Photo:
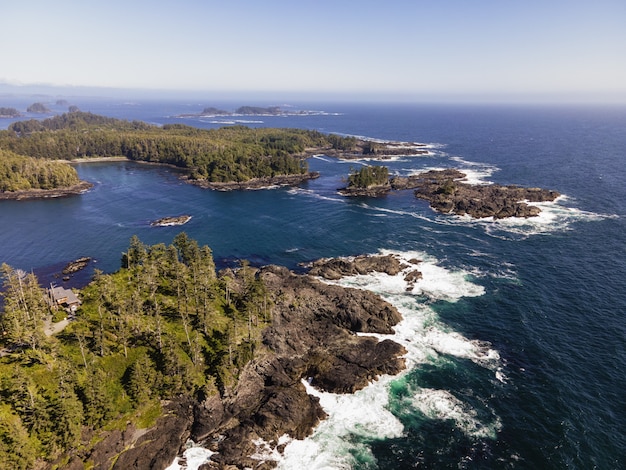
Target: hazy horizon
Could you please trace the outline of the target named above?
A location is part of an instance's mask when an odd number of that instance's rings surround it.
[[[485,1],[478,4],[455,0],[437,2],[398,0],[382,4],[368,0],[358,3],[324,0],[311,4],[278,0],[262,3],[245,0],[227,2],[182,0],[177,3],[112,0],[103,4],[70,0],[52,2],[35,0],[4,5],[0,25],[0,39],[5,44],[0,79],[0,92],[48,88],[101,95],[260,97],[267,99],[285,99],[414,102],[626,102],[626,27],[626,3],[619,0],[557,0],[550,2],[531,1],[522,3]]]
[[[419,104],[458,104],[513,105],[522,104],[539,105],[543,104],[566,105],[626,105],[626,93],[619,95],[597,93],[593,94],[512,94],[453,94],[409,94],[307,92],[204,90],[165,90],[97,87],[67,87],[48,85],[11,85],[0,83],[0,107],[8,106],[7,100],[21,99],[39,101],[77,98],[84,99],[169,101],[178,100],[191,100],[208,106],[213,103],[226,102],[237,102],[248,105],[287,105],[295,103],[360,103]]]

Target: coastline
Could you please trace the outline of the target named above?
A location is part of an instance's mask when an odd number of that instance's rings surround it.
[[[65,197],[76,195],[79,195],[87,191],[93,187],[92,183],[86,181],[82,181],[79,183],[70,187],[50,189],[50,190],[35,189],[7,192],[0,192],[0,200],[18,200],[39,199],[43,199]]]
[[[245,190],[267,189],[272,187],[291,186],[297,185],[309,180],[319,178],[320,172],[309,172],[309,173],[297,175],[281,175],[265,178],[254,178],[246,181],[238,182],[211,182],[204,180],[196,180],[186,179],[187,182],[202,188],[220,191]]]

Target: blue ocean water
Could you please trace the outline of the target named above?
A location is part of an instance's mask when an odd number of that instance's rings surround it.
[[[415,468],[626,469],[626,380],[623,373],[626,367],[626,111],[625,107],[313,104],[298,107],[326,112],[308,116],[236,118],[251,126],[296,127],[374,138],[428,143],[430,154],[424,157],[400,157],[384,162],[391,172],[404,175],[432,168],[454,167],[466,172],[472,181],[546,187],[565,195],[555,203],[542,205],[542,216],[529,220],[481,221],[437,214],[408,191],[377,199],[346,199],[335,193],[350,169],[369,162],[342,162],[321,155],[308,161],[322,176],[297,188],[228,193],[207,191],[182,183],[173,169],[130,163],[78,163],[79,176],[96,184],[91,191],[79,197],[34,201],[3,201],[0,205],[0,262],[37,273],[46,282],[64,282],[55,276],[65,263],[82,255],[95,258],[94,266],[107,272],[115,270],[132,234],[146,243],[170,243],[181,227],[154,228],[148,222],[160,217],[185,213],[193,216],[183,230],[202,244],[208,244],[222,266],[243,257],[255,264],[277,263],[299,270],[299,264],[323,257],[385,252],[422,260],[423,279],[408,293],[401,279],[380,275],[343,279],[341,283],[376,291],[399,308],[405,318],[393,337],[408,349],[408,371],[396,377],[385,377],[353,396],[316,393],[330,416],[308,440],[288,442],[284,456],[259,448],[259,459],[276,459],[281,468],[318,468],[395,469]],[[233,124],[233,118],[177,118],[177,114],[197,112],[210,105],[232,109],[246,103],[120,102],[101,100],[74,102],[84,111],[155,123],[180,122],[207,128]],[[90,272],[69,281],[84,284]]]

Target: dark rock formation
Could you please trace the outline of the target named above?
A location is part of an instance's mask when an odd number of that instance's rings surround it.
[[[404,267],[399,259],[393,255],[377,256],[370,256],[362,255],[352,258],[343,258],[321,259],[313,262],[308,265],[310,275],[319,276],[331,280],[336,280],[346,276],[361,274],[366,274],[372,272],[382,272],[391,275],[397,275]]]
[[[462,181],[467,175],[455,169],[433,170],[410,177],[396,177],[391,180],[391,186],[395,189],[415,189],[415,196],[429,201],[432,208],[443,213],[453,213],[459,215],[467,214],[475,218],[491,217],[498,219],[509,217],[530,217],[537,216],[541,211],[538,207],[530,205],[523,201],[534,202],[554,201],[560,194],[555,191],[538,188],[525,188],[517,186],[489,185],[471,185]]]
[[[382,185],[373,185],[366,188],[353,187],[349,187],[341,188],[337,191],[341,194],[345,196],[360,197],[376,197],[383,196],[387,194],[391,191],[392,187],[388,184]]]
[[[174,226],[183,225],[187,223],[192,217],[192,216],[184,214],[186,215],[173,216],[169,217],[164,217],[151,222],[150,226],[157,226],[161,227],[166,226]]]
[[[260,438],[275,444],[284,433],[297,438],[304,438],[325,415],[316,398],[308,395],[300,380],[305,379],[318,388],[338,393],[351,393],[365,386],[381,374],[396,374],[404,368],[403,347],[389,340],[378,342],[375,338],[356,336],[356,332],[392,333],[392,328],[401,318],[395,308],[370,292],[327,285],[309,276],[293,274],[285,268],[271,266],[262,269],[257,273],[271,292],[275,293],[272,325],[263,332],[263,344],[271,353],[250,363],[245,369],[235,390],[222,400],[222,409],[212,403],[210,416],[221,416],[221,423],[210,431],[214,441],[219,433],[226,437],[217,444],[218,453],[213,459],[223,464],[230,463],[242,468],[248,466],[256,469],[256,462],[247,457],[255,451],[252,439]],[[209,435],[206,428],[202,434],[196,434],[194,440],[206,439]]]
[[[157,421],[157,425],[138,438],[127,451],[121,453],[112,467],[102,467],[122,470],[133,469],[162,469],[170,465],[180,450],[182,443],[186,442],[190,434],[190,430],[193,419],[193,403],[187,400],[172,401],[168,406],[166,414]]]
[[[295,186],[311,179],[317,178],[321,175],[317,172],[310,172],[299,175],[282,175],[266,178],[256,178],[240,182],[212,182],[204,180],[188,180],[188,182],[195,185],[206,189],[210,189],[222,191],[241,190],[264,189],[279,186]]]
[[[423,147],[427,146],[421,143],[395,142],[375,142],[367,140],[357,139],[354,147],[350,150],[324,149],[324,154],[331,157],[339,158],[345,160],[352,160],[365,158],[375,160],[387,160],[396,156],[417,156],[428,155],[429,151]]]
[[[81,451],[72,456],[67,465],[62,467],[69,470],[83,470],[87,462],[94,465],[88,468],[99,470],[117,469],[121,470],[134,469],[163,469],[169,466],[175,458],[184,442],[188,439],[193,417],[193,402],[188,399],[181,399],[170,402],[164,406],[165,412],[154,427],[146,431],[137,430],[131,423],[123,431],[113,430],[97,438],[99,442],[89,452]],[[82,437],[87,441],[95,437],[88,433]]]
[[[91,257],[81,257],[69,263],[63,268],[62,273],[65,274],[72,274],[77,272],[83,269],[88,265],[91,260]]]

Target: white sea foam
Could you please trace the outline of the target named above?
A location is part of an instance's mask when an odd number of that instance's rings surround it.
[[[488,235],[503,239],[525,239],[531,236],[571,230],[574,223],[581,222],[589,222],[618,217],[615,215],[594,213],[567,206],[563,204],[569,201],[568,197],[564,195],[551,202],[527,203],[541,209],[539,215],[527,218],[513,217],[502,219],[487,218],[475,219],[468,215],[462,216],[455,216],[445,215],[437,217],[437,222],[446,225],[470,225],[482,227]]]
[[[355,464],[353,454],[369,455],[372,460],[371,453],[367,446],[360,441],[364,439],[391,438],[403,436],[403,425],[386,407],[388,400],[387,386],[392,378],[387,376],[380,379],[376,384],[358,391],[354,394],[337,394],[321,392],[312,387],[305,381],[303,382],[309,393],[318,397],[324,410],[328,413],[329,417],[320,423],[311,437],[303,440],[293,440],[285,448],[283,458],[278,464],[278,469],[312,469],[350,469]]]
[[[257,439],[252,442],[256,447],[256,452],[249,457],[253,459],[259,461],[259,463],[272,462],[277,462],[281,460],[282,456],[279,451],[278,448],[288,443],[292,440],[288,435],[284,435],[279,438],[278,442],[274,445],[265,441],[262,439]]]
[[[495,439],[498,431],[502,428],[500,420],[496,418],[492,423],[485,424],[479,420],[476,411],[468,406],[448,391],[435,389],[424,388],[419,390],[413,396],[412,403],[419,411],[430,419],[449,420],[454,421],[455,425],[467,435],[473,437]]]
[[[418,251],[404,252],[381,250],[381,254],[397,256],[407,267],[395,277],[382,273],[346,277],[333,283],[370,290],[380,295],[397,308],[403,318],[391,335],[373,334],[379,339],[390,338],[405,347],[407,369],[398,376],[384,376],[353,394],[337,394],[319,391],[303,381],[308,393],[317,397],[328,417],[319,424],[312,435],[301,441],[284,436],[275,446],[261,440],[255,441],[256,451],[251,457],[260,462],[275,462],[280,470],[320,469],[354,469],[358,462],[375,461],[368,444],[371,440],[401,437],[404,432],[403,423],[389,411],[389,390],[391,383],[421,364],[436,364],[441,362],[441,358],[450,356],[468,359],[485,368],[494,371],[496,380],[504,380],[503,365],[498,353],[489,343],[467,339],[441,322],[430,303],[440,301],[454,302],[463,297],[483,295],[484,289],[468,280],[468,271],[444,269],[433,256]],[[430,419],[441,420],[452,420],[458,428],[472,438],[494,438],[500,428],[498,419],[494,417],[493,422],[483,423],[471,406],[444,390],[416,389],[409,405]],[[212,454],[208,453],[200,456],[201,462],[191,455],[187,456],[187,468],[194,470]],[[416,269],[424,276],[410,286],[405,279],[406,274]],[[183,468],[175,461],[168,470],[178,470]],[[278,447],[284,445],[284,452],[280,454]]]
[[[430,302],[441,301],[455,302],[462,297],[483,295],[485,289],[467,280],[467,271],[451,271],[438,265],[437,260],[425,253],[382,250],[381,254],[390,254],[398,257],[409,266],[396,276],[379,273],[346,277],[332,283],[374,291],[395,306],[404,318],[394,329],[394,335],[371,334],[379,339],[389,338],[404,346],[407,351],[405,357],[407,368],[400,376],[423,363],[436,364],[443,355],[466,358],[492,371],[497,379],[503,366],[498,353],[486,342],[472,341],[453,331],[440,321]],[[321,392],[305,384],[309,393],[318,397],[328,416],[308,439],[291,441],[285,448],[283,459],[278,462],[278,468],[285,470],[318,469],[353,469],[356,462],[354,455],[359,455],[361,460],[374,459],[366,443],[374,439],[400,437],[404,432],[402,424],[389,410],[389,386],[400,377],[383,376],[355,394],[343,395]],[[414,406],[431,419],[453,420],[461,430],[473,438],[494,438],[499,428],[498,422],[482,424],[475,410],[446,391],[427,392],[418,390]],[[404,278],[407,273],[417,268],[424,276],[411,287]],[[425,399],[424,412],[419,407],[420,397]],[[418,265],[413,264],[416,260],[421,260]]]
[[[184,462],[180,462],[180,458],[176,457],[170,466],[167,467],[166,470],[196,470],[203,464],[209,461],[214,452],[202,447],[196,446],[190,441],[190,446],[184,451],[183,456]]]
[[[453,302],[462,297],[471,297],[484,295],[484,288],[467,280],[468,272],[459,270],[451,271],[439,266],[437,260],[423,252],[399,252],[387,250],[381,250],[381,254],[397,256],[406,266],[398,275],[392,276],[385,273],[375,273],[345,277],[336,282],[339,284],[373,291],[382,295],[397,294],[409,294],[424,296],[431,300],[442,300]],[[422,272],[422,278],[412,283],[404,278],[414,270]],[[413,264],[414,259],[420,261],[418,265]]]

